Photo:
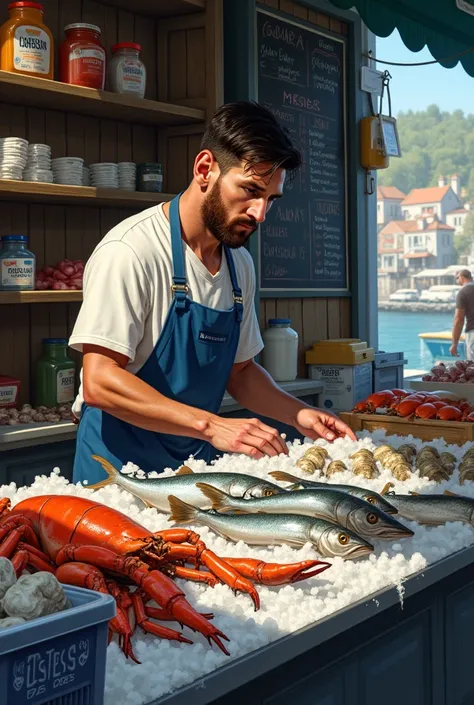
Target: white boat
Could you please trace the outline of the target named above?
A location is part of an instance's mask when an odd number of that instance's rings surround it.
[[[431,355],[436,360],[448,360],[453,362],[457,359],[450,355],[449,349],[450,349],[452,342],[452,333],[448,329],[448,331],[420,333],[418,337],[423,340]],[[458,345],[459,355],[461,359],[465,359],[466,347],[464,334],[462,334]]]

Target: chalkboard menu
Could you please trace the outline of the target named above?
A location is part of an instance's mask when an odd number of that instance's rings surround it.
[[[309,293],[319,290],[348,292],[347,219],[347,187],[345,81],[345,39],[283,18],[265,10],[257,10],[258,82],[258,102],[266,106],[289,131],[293,141],[303,154],[303,165],[294,180],[285,186],[283,198],[274,204],[260,228],[259,259],[260,290],[263,295],[273,292],[305,290]]]

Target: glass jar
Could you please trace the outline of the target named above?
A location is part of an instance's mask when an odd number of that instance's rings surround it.
[[[61,44],[59,57],[60,65],[60,82],[97,89],[104,89],[105,81],[106,53],[100,41],[101,30],[98,26],[85,23],[76,23],[65,26],[64,31],[66,36]]]
[[[291,319],[268,319],[268,328],[263,332],[262,336],[265,346],[262,352],[262,365],[267,370],[274,380],[278,382],[291,381],[295,380],[297,375],[298,355],[298,335],[296,331],[290,328]]]
[[[137,191],[148,192],[162,192],[163,182],[162,167],[161,163],[142,163],[137,165]]]
[[[75,393],[75,362],[67,356],[67,339],[44,338],[43,342],[43,352],[36,362],[35,367],[35,402],[36,406],[56,407],[62,404],[74,402]]]
[[[48,27],[43,23],[43,5],[36,2],[19,1],[8,4],[9,18],[0,28],[0,69],[6,71],[34,76],[52,80],[54,76],[54,42],[52,34]]]
[[[35,290],[35,255],[27,249],[28,237],[24,235],[9,235],[1,237],[0,262],[0,290],[9,291]]]
[[[146,87],[146,67],[140,59],[141,46],[139,44],[127,42],[122,42],[111,47],[112,57],[108,63],[108,88],[113,92],[121,94],[129,94],[134,95],[139,98],[144,98]]]

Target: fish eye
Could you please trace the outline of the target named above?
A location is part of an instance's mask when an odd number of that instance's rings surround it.
[[[376,501],[375,497],[371,496],[367,496],[366,499],[366,501],[370,503],[375,505],[376,503]]]
[[[340,544],[343,545],[347,545],[349,541],[349,538],[347,534],[343,533],[339,533],[338,538]]]
[[[275,490],[274,490],[270,488],[265,488],[263,491],[263,496],[266,497],[272,496],[275,495]]]
[[[378,517],[373,513],[369,513],[367,516],[367,520],[369,524],[373,524],[377,523],[378,519]]]

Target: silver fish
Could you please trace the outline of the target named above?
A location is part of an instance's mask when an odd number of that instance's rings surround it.
[[[390,501],[398,510],[400,516],[412,521],[427,525],[442,525],[447,522],[460,521],[474,526],[474,499],[459,495],[445,494],[419,495],[415,494],[401,495],[389,492],[388,496]]]
[[[324,520],[293,514],[243,514],[239,515],[221,514],[212,510],[204,511],[188,504],[170,494],[169,500],[171,515],[169,520],[181,524],[203,524],[222,536],[232,541],[243,541],[250,545],[261,545],[265,546],[286,544],[295,547],[301,547],[310,541],[321,556],[328,557],[340,557],[346,559],[356,559],[373,551],[373,546],[368,542],[347,529]]]
[[[369,489],[351,485],[332,483],[326,483],[304,479],[283,471],[275,471],[268,473],[278,481],[295,483],[285,489],[289,491],[307,489],[325,489],[329,488],[339,490],[360,498],[368,502],[382,511],[388,514],[397,514],[396,508],[389,503],[381,494]]]
[[[414,532],[389,515],[364,500],[341,491],[330,488],[306,490],[247,500],[230,496],[224,492],[208,484],[199,482],[197,485],[210,501],[214,510],[221,511],[234,511],[243,513],[298,514],[323,519],[349,529],[359,535],[371,539],[396,539],[413,536]]]
[[[137,479],[121,473],[107,460],[98,456],[91,456],[100,463],[109,477],[94,485],[87,486],[93,490],[112,484],[118,485],[138,498],[148,505],[154,507],[163,512],[169,513],[168,495],[174,493],[186,500],[201,508],[211,508],[211,503],[195,485],[199,482],[205,482],[217,487],[232,496],[240,497],[245,499],[262,497],[285,492],[283,488],[275,484],[260,478],[248,475],[236,473],[194,473],[191,469],[184,466],[173,476],[158,478]]]

